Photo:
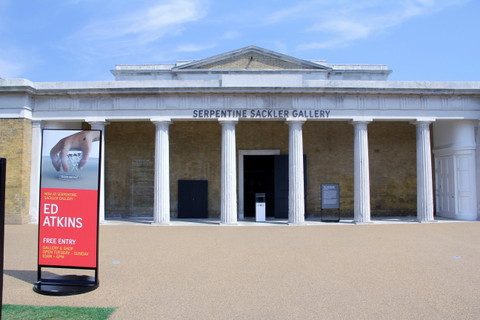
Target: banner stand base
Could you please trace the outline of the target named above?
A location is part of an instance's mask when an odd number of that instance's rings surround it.
[[[61,296],[81,294],[89,292],[94,290],[98,288],[99,284],[94,277],[83,275],[84,276],[74,275],[66,275],[64,276],[59,276],[54,278],[46,279],[41,279],[34,284],[33,290],[39,294],[57,296]]]

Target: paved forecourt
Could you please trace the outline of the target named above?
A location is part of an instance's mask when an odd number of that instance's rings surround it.
[[[40,296],[32,291],[32,285],[36,278],[36,256],[37,234],[35,225],[7,225],[6,232],[4,290],[4,304],[17,304],[119,307],[111,319],[419,319],[480,319],[478,299],[480,292],[480,222],[442,222],[429,224],[407,223],[402,224],[350,225],[269,226],[263,227],[180,226],[156,227],[144,224],[102,225],[100,236],[100,287],[93,292],[79,296],[63,297]]]

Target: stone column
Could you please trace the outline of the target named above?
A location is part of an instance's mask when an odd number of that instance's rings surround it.
[[[219,119],[222,129],[221,161],[221,224],[231,225],[237,223],[237,194],[236,190],[237,186],[236,179],[236,142],[235,127],[238,119],[234,118],[235,119]]]
[[[354,223],[370,223],[370,191],[369,168],[368,139],[368,133],[367,128],[369,121],[353,121],[354,129]]]
[[[29,208],[30,222],[33,223],[38,223],[39,197],[40,172],[41,170],[40,166],[41,156],[42,134],[42,121],[33,120],[32,123],[32,141],[31,162],[30,185],[30,210]]]
[[[303,145],[302,126],[306,119],[286,119],[289,126],[289,184],[288,217],[289,224],[301,224],[305,222],[305,208],[304,185],[304,172],[303,149]]]
[[[425,222],[434,221],[433,212],[433,188],[432,173],[430,135],[430,130],[429,128],[431,121],[415,121],[416,129],[416,141],[417,163],[417,220],[420,222]]]
[[[100,130],[102,138],[101,141],[101,150],[100,175],[100,182],[99,205],[99,215],[100,223],[105,223],[105,157],[106,153],[105,146],[105,128],[108,123],[107,121],[89,121],[92,130]]]
[[[170,223],[170,197],[169,164],[169,126],[171,123],[171,119],[156,119],[151,121],[153,121],[156,127],[155,144],[155,165],[154,188],[154,224],[164,224],[166,225]]]
[[[477,220],[480,220],[480,121],[476,121],[476,122],[475,126],[477,130],[476,133],[476,149],[475,156],[476,160],[475,162],[476,182],[476,186],[477,208],[476,212],[477,216]]]

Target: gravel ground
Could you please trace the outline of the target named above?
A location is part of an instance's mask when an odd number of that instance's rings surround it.
[[[100,236],[100,288],[84,295],[64,297],[43,296],[33,292],[32,286],[36,279],[37,225],[6,226],[4,288],[4,304],[16,304],[118,307],[111,319],[480,319],[480,222],[444,223],[425,224],[409,223],[405,224],[282,226],[249,227],[201,226],[180,226],[158,227],[138,224],[102,225]]]

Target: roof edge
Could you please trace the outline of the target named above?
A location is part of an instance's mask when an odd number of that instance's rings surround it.
[[[186,69],[190,69],[213,63],[249,52],[253,52],[263,54],[292,63],[298,64],[306,66],[311,67],[311,69],[322,69],[327,71],[332,69],[325,65],[306,60],[295,58],[295,57],[280,53],[256,46],[251,45],[249,46],[227,52],[209,57],[204,59],[194,61],[172,68],[172,71]]]

